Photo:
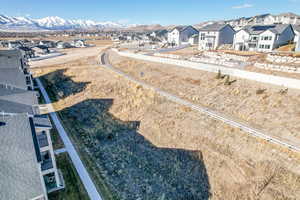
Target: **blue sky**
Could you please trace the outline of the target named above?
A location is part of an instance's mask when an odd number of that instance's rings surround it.
[[[300,15],[300,0],[246,0],[248,1],[233,0],[146,0],[60,0],[1,0],[0,13],[12,16],[29,16],[33,18],[39,18],[49,16],[57,16],[69,19],[90,19],[100,21],[116,21],[129,23],[146,24],[150,24],[159,23],[164,25],[173,24],[194,24],[205,20],[224,19],[229,19],[244,16],[250,16],[259,14],[270,13],[277,14],[283,12],[293,12]]]

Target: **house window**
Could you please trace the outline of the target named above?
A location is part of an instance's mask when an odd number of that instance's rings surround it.
[[[266,36],[265,35],[264,40],[268,40],[268,38],[270,37]]]
[[[270,45],[265,45],[265,49],[270,49]]]
[[[269,36],[268,39],[271,40],[272,40],[272,36]]]
[[[262,44],[258,46],[260,47],[258,48],[264,49],[264,46],[266,46]]]
[[[205,33],[201,33],[200,38],[200,40],[205,40]]]

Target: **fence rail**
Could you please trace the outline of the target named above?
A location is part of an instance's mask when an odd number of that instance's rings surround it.
[[[137,80],[133,78],[127,74],[113,67],[108,61],[107,53],[103,53],[100,58],[101,59],[101,63],[105,68],[109,69],[133,82],[143,86],[145,88],[147,88],[155,91],[162,96],[163,96],[172,101],[191,108],[192,109],[201,113],[203,113],[214,119],[221,121],[233,127],[238,128],[249,134],[253,136],[267,141],[274,144],[279,145],[285,148],[287,148],[296,152],[300,152],[300,147],[283,141],[277,138],[271,136],[267,134],[262,131],[258,130],[247,125],[232,119],[222,114],[212,110],[206,107],[198,105],[196,105],[188,101],[182,99],[172,94],[170,94],[158,88],[156,88],[141,81]]]

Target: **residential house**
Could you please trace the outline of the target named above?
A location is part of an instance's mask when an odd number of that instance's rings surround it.
[[[15,49],[20,47],[24,45],[19,41],[9,41],[8,44],[8,48],[11,49]]]
[[[156,38],[160,41],[162,42],[166,42],[168,39],[168,31],[165,29],[161,30],[153,31],[150,35],[151,37]]]
[[[234,43],[233,45],[236,50],[257,51],[265,52],[269,52],[274,49],[293,41],[295,34],[291,25],[279,24],[275,24],[273,25],[263,25],[247,26],[241,30],[237,32],[234,36]]]
[[[49,54],[50,52],[49,47],[44,45],[38,45],[32,48],[34,51],[35,55],[36,55],[39,54],[37,55]]]
[[[299,43],[300,39],[300,25],[293,25],[293,29],[295,34],[294,42],[296,45],[296,47],[300,45]]]
[[[261,14],[263,15],[258,15],[251,17],[250,18],[247,22],[247,25],[258,25],[265,24],[266,22],[266,21],[270,15],[271,14]]]
[[[199,34],[195,34],[193,35],[189,38],[189,42],[187,42],[191,45],[198,45],[199,43]]]
[[[61,41],[59,41],[56,43],[56,47],[60,49],[68,48],[72,48],[73,47],[70,43]]]
[[[172,30],[168,32],[168,43],[173,45],[180,46],[178,45],[188,44],[189,40],[190,37],[196,34],[198,34],[198,30],[196,29],[192,26],[176,26],[176,27],[172,29]]]
[[[61,189],[64,187],[64,183],[61,172],[57,168],[55,156],[52,143],[50,130],[52,129],[52,126],[50,121],[47,115],[35,115],[33,118],[34,126],[36,131],[36,135],[39,147],[41,154],[41,171],[46,187],[48,193]]]
[[[31,47],[23,46],[18,48],[20,49],[19,50],[23,51],[27,59],[32,58],[35,56],[34,51]]]
[[[45,40],[43,40],[39,42],[39,45],[47,46],[49,48],[55,48],[56,46],[55,42],[53,41]]]
[[[32,124],[27,114],[17,114],[11,115],[2,113],[0,119],[0,158],[1,162],[0,175],[0,199],[11,200],[47,200],[47,193],[41,172],[41,156],[37,144],[36,136],[34,134]]]
[[[23,51],[17,50],[0,50],[0,83],[10,85],[18,88],[25,89],[33,90],[33,88],[34,88],[32,75],[29,70],[29,67],[26,61],[26,57],[24,53],[21,52]]]
[[[47,115],[39,115],[40,111],[36,92],[27,89],[26,81],[26,74],[23,72],[27,65],[21,66],[25,59],[20,50],[11,50],[9,51],[0,51],[0,110],[1,114],[0,125],[0,159],[4,165],[0,170],[0,199],[17,200],[29,199],[40,200],[47,200],[47,193],[55,191],[64,187],[64,183],[62,177],[57,168],[49,131],[52,127]],[[5,163],[10,163],[9,167],[5,167]],[[15,59],[14,63],[11,58]]]
[[[72,40],[71,45],[75,47],[80,48],[86,47],[85,41],[80,39],[78,39],[73,41]]]
[[[296,52],[300,52],[300,38],[298,38],[298,42],[296,43],[295,50]]]
[[[234,30],[238,30],[245,26],[249,25],[253,25],[264,24],[270,14],[261,14],[263,15],[258,15],[251,17],[244,17],[236,19],[225,21],[225,23],[230,25],[236,29]]]
[[[216,49],[220,46],[226,44],[232,44],[235,31],[234,30],[229,24],[225,24],[213,23],[215,24],[210,24],[204,27],[199,29],[199,50],[211,50]]]
[[[289,12],[288,13],[284,13],[277,15],[271,15],[267,16],[267,17],[264,22],[265,25],[276,24],[287,24],[300,25],[300,16],[296,14]]]
[[[252,18],[250,17],[247,18],[243,17],[241,18],[236,19],[225,21],[223,22],[227,24],[228,24],[237,29],[239,29],[241,27],[248,25],[248,21]]]

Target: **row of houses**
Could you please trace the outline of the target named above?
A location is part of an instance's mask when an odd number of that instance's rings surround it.
[[[86,41],[82,39],[76,39],[70,42],[61,41],[41,40],[33,41],[35,40],[28,40],[27,39],[23,40],[9,41],[3,40],[5,41],[0,41],[0,45],[9,49],[14,49],[22,47],[27,47],[32,48],[37,47],[37,48],[41,47],[50,48],[74,48],[74,47],[78,48],[87,47]]]
[[[300,25],[300,16],[296,14],[289,12],[287,13],[282,13],[277,15],[267,14],[258,15],[251,17],[244,17],[236,19],[224,21],[224,23],[228,24],[237,29],[243,28],[245,26],[262,25],[281,24],[285,24]]]
[[[0,199],[11,200],[48,200],[47,194],[54,191],[64,188],[64,182],[61,173],[57,168],[50,133],[52,126],[50,121],[47,115],[41,115],[38,99],[39,93],[35,91],[33,78],[29,70],[26,54],[20,50],[1,50],[0,53],[0,161],[1,165],[0,170]]]
[[[257,25],[249,26],[244,26],[241,30],[235,31],[231,25],[222,23],[214,23],[205,26],[199,29],[197,29],[191,26],[178,26],[174,28],[168,32],[168,43],[173,44],[178,46],[185,44],[198,45],[199,50],[213,50],[218,48],[224,45],[228,45],[232,48],[242,51],[252,51],[269,52],[283,45],[290,43],[296,43],[296,51],[300,51],[299,47],[300,43],[300,26],[288,24]]]

